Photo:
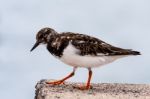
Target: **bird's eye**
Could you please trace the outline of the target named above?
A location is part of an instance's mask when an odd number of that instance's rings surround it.
[[[40,36],[39,37],[39,38],[43,38],[43,35],[42,35]]]
[[[43,38],[44,37],[40,34],[39,33],[36,37],[37,40],[39,40]]]
[[[43,38],[43,37],[42,33],[40,36],[39,34],[39,39]]]

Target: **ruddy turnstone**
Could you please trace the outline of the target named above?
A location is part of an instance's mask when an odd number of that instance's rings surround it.
[[[92,75],[92,71],[91,68],[98,67],[112,62],[116,60],[127,56],[140,55],[140,52],[131,50],[132,49],[125,49],[113,46],[97,38],[93,37],[83,34],[68,32],[57,33],[54,29],[50,28],[43,28],[37,33],[36,38],[36,42],[31,50],[31,51],[35,49],[38,45],[42,44],[46,44],[48,51],[54,56],[63,62],[73,67],[73,70],[69,75],[62,79],[57,81],[51,82],[47,82],[47,84],[50,84],[57,85],[61,84],[66,80],[74,75],[77,68],[79,67],[83,67],[88,69],[89,73],[88,80],[86,86],[79,87],[77,88],[85,90],[91,88],[90,83]]]

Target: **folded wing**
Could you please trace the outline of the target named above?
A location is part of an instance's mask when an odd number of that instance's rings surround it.
[[[105,43],[105,42],[93,37],[88,36],[86,35],[78,34],[78,36],[74,36],[77,38],[72,39],[72,45],[74,45],[77,49],[81,50],[80,54],[83,55],[87,55],[102,56],[107,56],[122,55],[140,55],[140,52],[131,50],[132,49],[125,49],[113,46],[107,43]]]

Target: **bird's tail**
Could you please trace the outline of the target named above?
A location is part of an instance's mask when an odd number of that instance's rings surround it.
[[[133,55],[140,55],[142,54],[138,51],[130,51],[129,53]]]
[[[140,55],[142,54],[138,51],[135,51],[131,49],[124,49],[116,47],[113,47],[110,49],[116,53],[113,53],[113,55]]]

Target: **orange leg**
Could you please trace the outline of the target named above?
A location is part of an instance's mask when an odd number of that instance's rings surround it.
[[[92,71],[90,67],[88,70],[89,70],[89,74],[88,79],[86,86],[74,87],[79,89],[82,90],[87,90],[91,88],[90,82],[91,80],[92,75]]]
[[[76,67],[75,69],[74,67],[73,72],[72,71],[69,75],[62,79],[57,81],[51,82],[46,82],[47,84],[58,85],[64,83],[64,81],[72,77],[75,73]]]

